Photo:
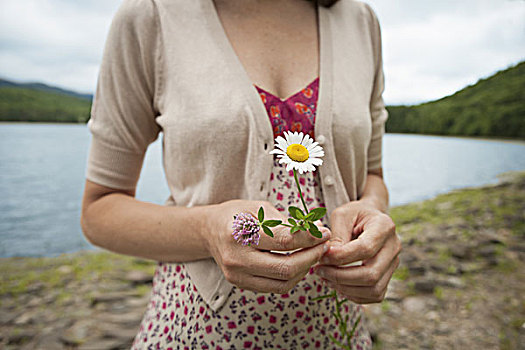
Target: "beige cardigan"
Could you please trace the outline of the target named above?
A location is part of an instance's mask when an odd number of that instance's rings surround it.
[[[88,126],[93,136],[89,154],[86,177],[93,182],[116,189],[131,189],[136,186],[147,147],[163,132],[163,163],[170,194],[166,205],[192,206],[218,203],[232,199],[263,200],[267,198],[273,159],[269,152],[273,147],[273,133],[264,105],[228,40],[211,0],[125,0],[115,16],[107,39],[91,116]],[[323,194],[328,212],[345,203],[359,198],[364,188],[367,171],[381,166],[381,145],[387,113],[382,99],[383,83],[380,31],[376,16],[368,5],[354,0],[341,0],[330,8],[318,7],[320,41],[320,87],[315,129],[316,140],[325,148],[324,164],[319,169]],[[210,258],[184,264],[203,298],[214,310],[218,310],[225,302],[232,287],[214,260]]]

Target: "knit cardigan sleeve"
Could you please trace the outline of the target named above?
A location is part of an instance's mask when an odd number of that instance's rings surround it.
[[[365,4],[369,14],[371,23],[372,45],[374,53],[376,67],[372,93],[370,100],[370,109],[372,121],[372,131],[370,143],[368,147],[367,168],[369,170],[380,168],[382,163],[382,141],[385,130],[385,125],[388,115],[382,96],[384,89],[384,80],[382,54],[382,44],[380,26],[376,15],[369,5]]]
[[[90,147],[86,175],[87,180],[112,188],[130,190],[135,189],[140,173],[145,153],[148,147],[158,136],[160,128],[155,119],[158,114],[155,105],[159,82],[159,75],[157,66],[158,38],[158,19],[153,1],[125,0],[119,8],[113,20],[106,42],[88,127],[93,136]]]

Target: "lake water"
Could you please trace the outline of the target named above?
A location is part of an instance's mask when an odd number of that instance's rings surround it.
[[[80,209],[85,176],[86,160],[91,136],[86,125],[25,124],[0,124],[0,257],[21,256],[49,256],[86,249],[94,249],[83,237],[80,227]],[[386,134],[384,141],[384,159],[385,181],[390,191],[390,202],[392,206],[423,200],[454,189],[497,182],[496,176],[502,172],[525,169],[525,143],[461,138],[392,134]],[[148,150],[137,192],[137,199],[162,204],[168,196],[168,189],[164,177],[161,162],[161,144],[159,138]]]

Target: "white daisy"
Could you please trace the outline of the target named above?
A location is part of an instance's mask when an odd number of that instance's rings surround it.
[[[321,166],[323,161],[319,158],[324,156],[323,148],[307,134],[293,132],[295,133],[289,132],[284,132],[285,138],[278,136],[275,140],[275,149],[270,152],[270,154],[276,154],[281,164],[287,164],[286,169],[288,171],[293,169],[299,171],[299,173],[314,171],[316,166]]]

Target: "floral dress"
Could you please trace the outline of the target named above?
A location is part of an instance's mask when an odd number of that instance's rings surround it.
[[[211,349],[215,350],[228,349],[338,349],[329,338],[329,334],[343,342],[334,316],[335,304],[331,298],[315,301],[311,299],[331,292],[311,270],[288,294],[260,293],[242,289],[234,286],[222,308],[215,312],[203,300],[182,263],[167,263],[159,262],[155,273],[151,299],[131,349]],[[289,130],[306,133],[313,137],[319,82],[318,77],[301,91],[283,100],[260,88],[255,86],[267,111],[276,137]],[[279,210],[284,212],[289,205],[301,206],[292,171],[288,172],[274,157],[274,166],[271,174],[268,200]],[[298,175],[308,208],[324,206],[323,197],[317,171]],[[371,340],[362,317],[352,340],[352,349],[371,349]],[[349,315],[348,323],[352,325],[363,312],[362,306],[346,302],[343,306],[343,313]]]

